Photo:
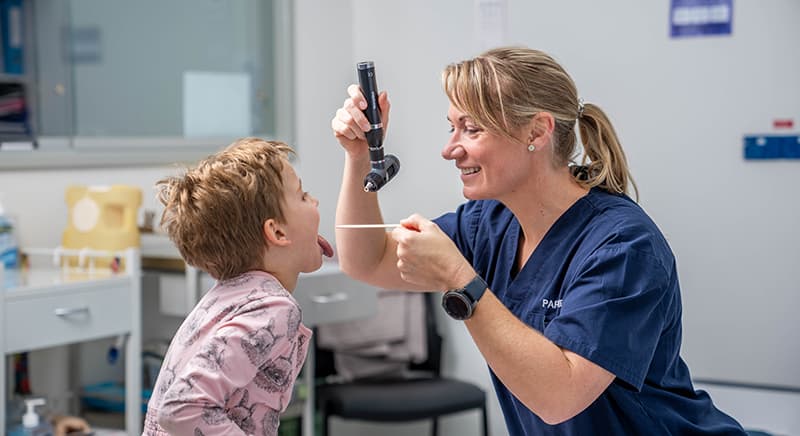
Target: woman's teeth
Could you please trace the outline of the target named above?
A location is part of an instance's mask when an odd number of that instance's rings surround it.
[[[476,173],[480,171],[480,169],[479,167],[476,167],[472,168],[462,168],[461,170],[461,174],[464,175],[468,175]]]

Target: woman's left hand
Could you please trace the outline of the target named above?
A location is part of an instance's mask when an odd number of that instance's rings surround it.
[[[394,229],[391,236],[397,243],[397,266],[403,280],[430,290],[447,290],[463,287],[477,274],[449,237],[433,222],[417,214],[414,214],[400,222],[401,226]]]

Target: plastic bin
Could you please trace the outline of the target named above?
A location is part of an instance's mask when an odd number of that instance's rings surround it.
[[[117,382],[104,382],[87,386],[82,389],[81,396],[82,404],[86,407],[95,410],[111,412],[125,412],[125,386]],[[142,389],[141,402],[141,409],[143,413],[146,413],[148,402],[152,394],[152,390],[148,389]]]

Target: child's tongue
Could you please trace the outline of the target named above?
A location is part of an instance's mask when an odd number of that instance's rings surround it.
[[[333,251],[332,247],[328,241],[320,235],[318,235],[318,243],[322,249],[324,255],[330,258],[331,257],[333,256]]]

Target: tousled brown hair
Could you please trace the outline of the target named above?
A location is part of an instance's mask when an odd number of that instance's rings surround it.
[[[249,270],[261,268],[265,245],[263,223],[270,217],[284,223],[282,170],[293,150],[285,143],[249,137],[237,140],[221,151],[207,158],[194,167],[186,170],[183,174],[164,178],[156,183],[159,201],[165,206],[161,220],[161,225],[188,264],[208,272],[215,279],[222,280],[234,277]]]
[[[579,99],[577,88],[569,75],[552,57],[541,51],[523,47],[503,47],[489,50],[472,59],[449,65],[442,71],[442,81],[445,92],[453,105],[463,112],[470,115],[477,124],[488,131],[513,139],[516,131],[527,124],[534,115],[540,112],[549,112],[555,119],[553,138],[553,166],[568,166],[576,154],[576,120],[584,151],[581,161],[581,170],[572,171],[578,183],[588,188],[597,186],[614,193],[628,193],[630,185],[638,198],[638,190],[630,173],[625,155],[615,131],[608,117],[599,106],[589,103],[583,104]]]

